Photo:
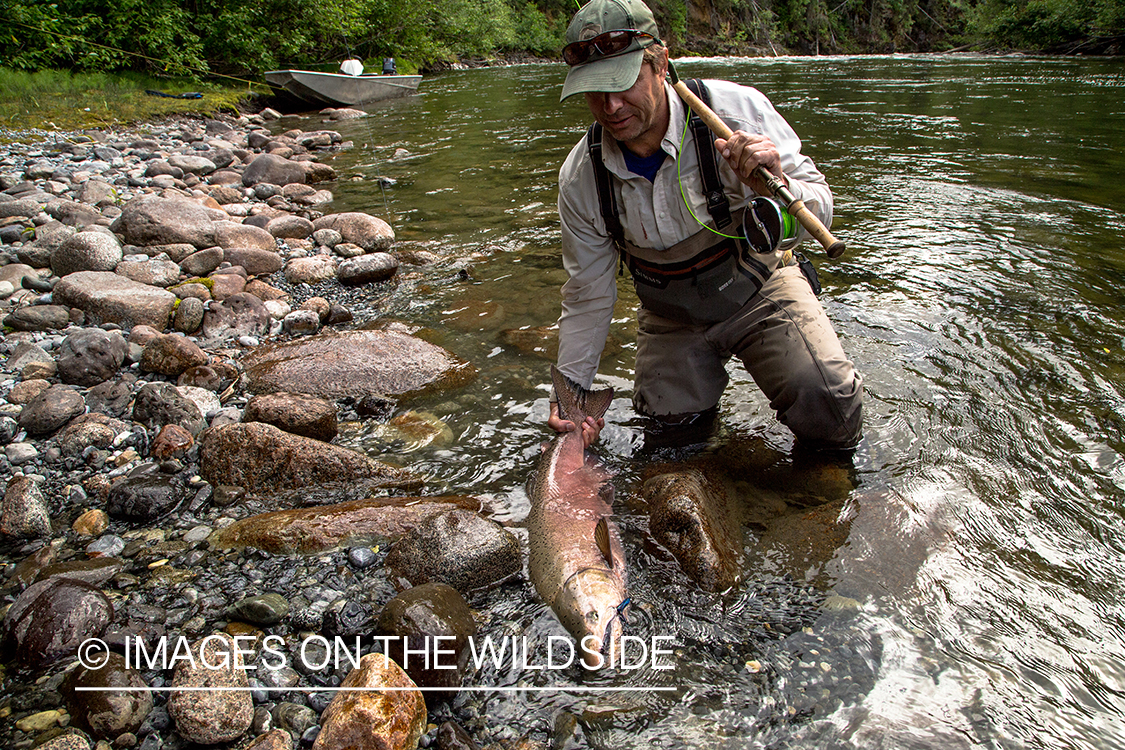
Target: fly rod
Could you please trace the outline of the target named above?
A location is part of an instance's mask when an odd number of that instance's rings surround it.
[[[764,182],[773,197],[783,202],[789,214],[795,217],[799,222],[824,248],[830,258],[838,258],[846,251],[845,243],[835,238],[827,227],[804,205],[803,201],[795,197],[782,180],[759,165],[755,168],[754,175]],[[669,76],[674,88],[683,101],[695,112],[714,134],[725,140],[729,140],[733,134],[732,130],[698,97],[679,78],[670,60],[668,66]]]

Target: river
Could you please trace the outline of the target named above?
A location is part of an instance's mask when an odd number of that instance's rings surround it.
[[[1121,303],[1125,277],[1125,60],[958,56],[681,59],[680,75],[727,79],[759,87],[791,122],[836,192],[835,232],[849,247],[836,262],[810,247],[824,286],[823,303],[866,382],[865,438],[849,462],[813,461],[792,452],[792,440],[744,372],[733,366],[714,453],[737,479],[747,509],[773,509],[746,527],[747,582],[724,595],[700,592],[651,538],[636,486],[652,456],[641,450],[641,427],[630,409],[635,299],[626,276],[599,380],[618,389],[597,454],[615,473],[617,520],[623,531],[636,610],[631,632],[669,637],[671,670],[649,668],[585,678],[575,671],[484,667],[467,684],[498,690],[463,693],[454,704],[495,726],[553,736],[564,747],[1125,748],[1125,312]],[[518,342],[557,320],[561,282],[555,179],[560,162],[590,122],[581,98],[558,104],[564,67],[544,64],[450,72],[425,78],[416,97],[376,106],[368,118],[331,125],[356,145],[332,161],[341,176],[330,211],[365,210],[388,219],[398,234],[398,249],[429,250],[439,262],[405,269],[397,286],[359,313],[360,319],[397,320],[475,364],[481,375],[464,390],[406,406],[433,413],[450,428],[451,437],[425,446],[387,442],[369,428],[352,427],[341,441],[427,474],[432,489],[479,494],[518,535],[528,511],[526,484],[544,439],[549,356]],[[487,633],[537,637],[563,632],[524,580],[473,599]],[[517,688],[632,687],[630,692]]]

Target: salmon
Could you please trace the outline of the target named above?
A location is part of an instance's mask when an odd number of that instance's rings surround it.
[[[611,519],[613,491],[609,472],[585,452],[581,429],[557,435],[542,454],[529,492],[531,507],[527,521],[529,545],[529,575],[539,595],[547,603],[576,642],[577,652],[586,668],[598,669],[621,653],[622,618],[628,603],[625,582],[625,559],[619,531]],[[559,405],[559,416],[580,426],[587,416],[600,419],[608,409],[613,396],[612,387],[591,392],[569,379],[552,366],[551,373]]]

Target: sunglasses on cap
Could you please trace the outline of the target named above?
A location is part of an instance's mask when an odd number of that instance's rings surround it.
[[[593,56],[597,59],[619,55],[632,50],[635,41],[639,43],[638,49],[642,49],[654,43],[662,43],[659,39],[651,34],[632,29],[610,30],[586,40],[576,41],[565,46],[562,51],[563,60],[570,66],[576,66],[590,61]]]

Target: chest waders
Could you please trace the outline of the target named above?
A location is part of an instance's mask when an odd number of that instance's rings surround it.
[[[602,126],[594,122],[587,134],[587,144],[593,168],[601,213],[609,234],[620,254],[622,263],[629,268],[638,297],[645,308],[660,316],[692,324],[713,324],[730,318],[758,291],[776,268],[789,262],[792,256],[790,251],[755,254],[743,238],[724,236],[706,228],[663,251],[638,247],[627,241],[620,221],[612,178],[602,159]],[[732,212],[720,180],[713,132],[692,112],[688,124],[693,133],[707,207],[715,230],[742,226],[746,207]],[[696,95],[709,105],[709,93],[700,80],[685,81]]]

